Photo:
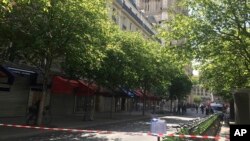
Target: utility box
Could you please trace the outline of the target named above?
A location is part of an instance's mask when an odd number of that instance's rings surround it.
[[[250,124],[250,89],[240,89],[235,91],[233,97],[234,95],[234,102],[235,118],[235,123],[238,124]]]
[[[155,119],[155,118],[151,120],[151,124],[150,129],[152,134],[158,134],[156,135],[161,134],[166,134],[166,124],[165,120]]]

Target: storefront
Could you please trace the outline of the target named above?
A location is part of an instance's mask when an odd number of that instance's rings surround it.
[[[90,86],[86,82],[79,80],[73,80],[60,76],[54,76],[52,80],[51,95],[51,109],[53,114],[56,115],[65,115],[80,114],[84,114],[90,110],[88,109],[93,109],[94,107],[93,101],[94,99],[95,88]]]
[[[38,74],[34,71],[32,71],[27,69],[23,69],[20,67],[16,67],[4,65],[1,65],[0,70],[0,104],[1,102],[0,111],[0,117],[24,116],[26,112],[29,97],[30,89],[30,85],[35,82],[33,82],[35,77]]]

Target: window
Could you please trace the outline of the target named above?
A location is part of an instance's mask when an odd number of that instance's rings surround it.
[[[156,8],[155,10],[157,11],[161,10],[161,7],[160,0],[157,0],[156,3],[155,7],[156,5],[155,9]]]
[[[149,0],[145,0],[145,11],[149,11]]]
[[[117,20],[115,16],[113,14],[112,16],[112,20],[116,23],[117,23]]]
[[[115,8],[113,8],[112,11],[112,19],[116,24],[117,22],[117,12]]]
[[[127,28],[123,23],[122,26],[122,30],[126,30]]]

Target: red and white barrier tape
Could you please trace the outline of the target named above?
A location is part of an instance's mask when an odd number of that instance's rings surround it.
[[[85,133],[93,133],[104,134],[119,133],[123,133],[123,132],[111,131],[92,130],[75,129],[63,128],[51,128],[47,127],[33,126],[24,125],[8,124],[0,124],[0,126],[7,127],[23,128],[30,129],[39,129],[43,130],[60,131],[74,132]],[[209,139],[213,139],[217,140],[222,139],[228,140],[229,138],[230,137],[213,136],[205,136],[193,135],[175,134],[157,134],[149,132],[147,133],[137,133],[125,132],[124,133],[128,135],[137,135],[144,136],[148,135],[152,136],[167,137],[171,137],[188,138],[193,138]]]
[[[106,131],[94,130],[88,130],[76,129],[60,128],[52,128],[46,127],[34,126],[24,125],[8,124],[0,124],[0,126],[7,127],[23,128],[30,129],[39,129],[44,130],[59,131],[65,131],[72,132],[91,133],[110,133],[110,131]]]

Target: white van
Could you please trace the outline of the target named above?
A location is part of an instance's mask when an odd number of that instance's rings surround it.
[[[213,111],[213,113],[222,114],[223,114],[223,105],[219,103],[210,103],[211,108]]]

